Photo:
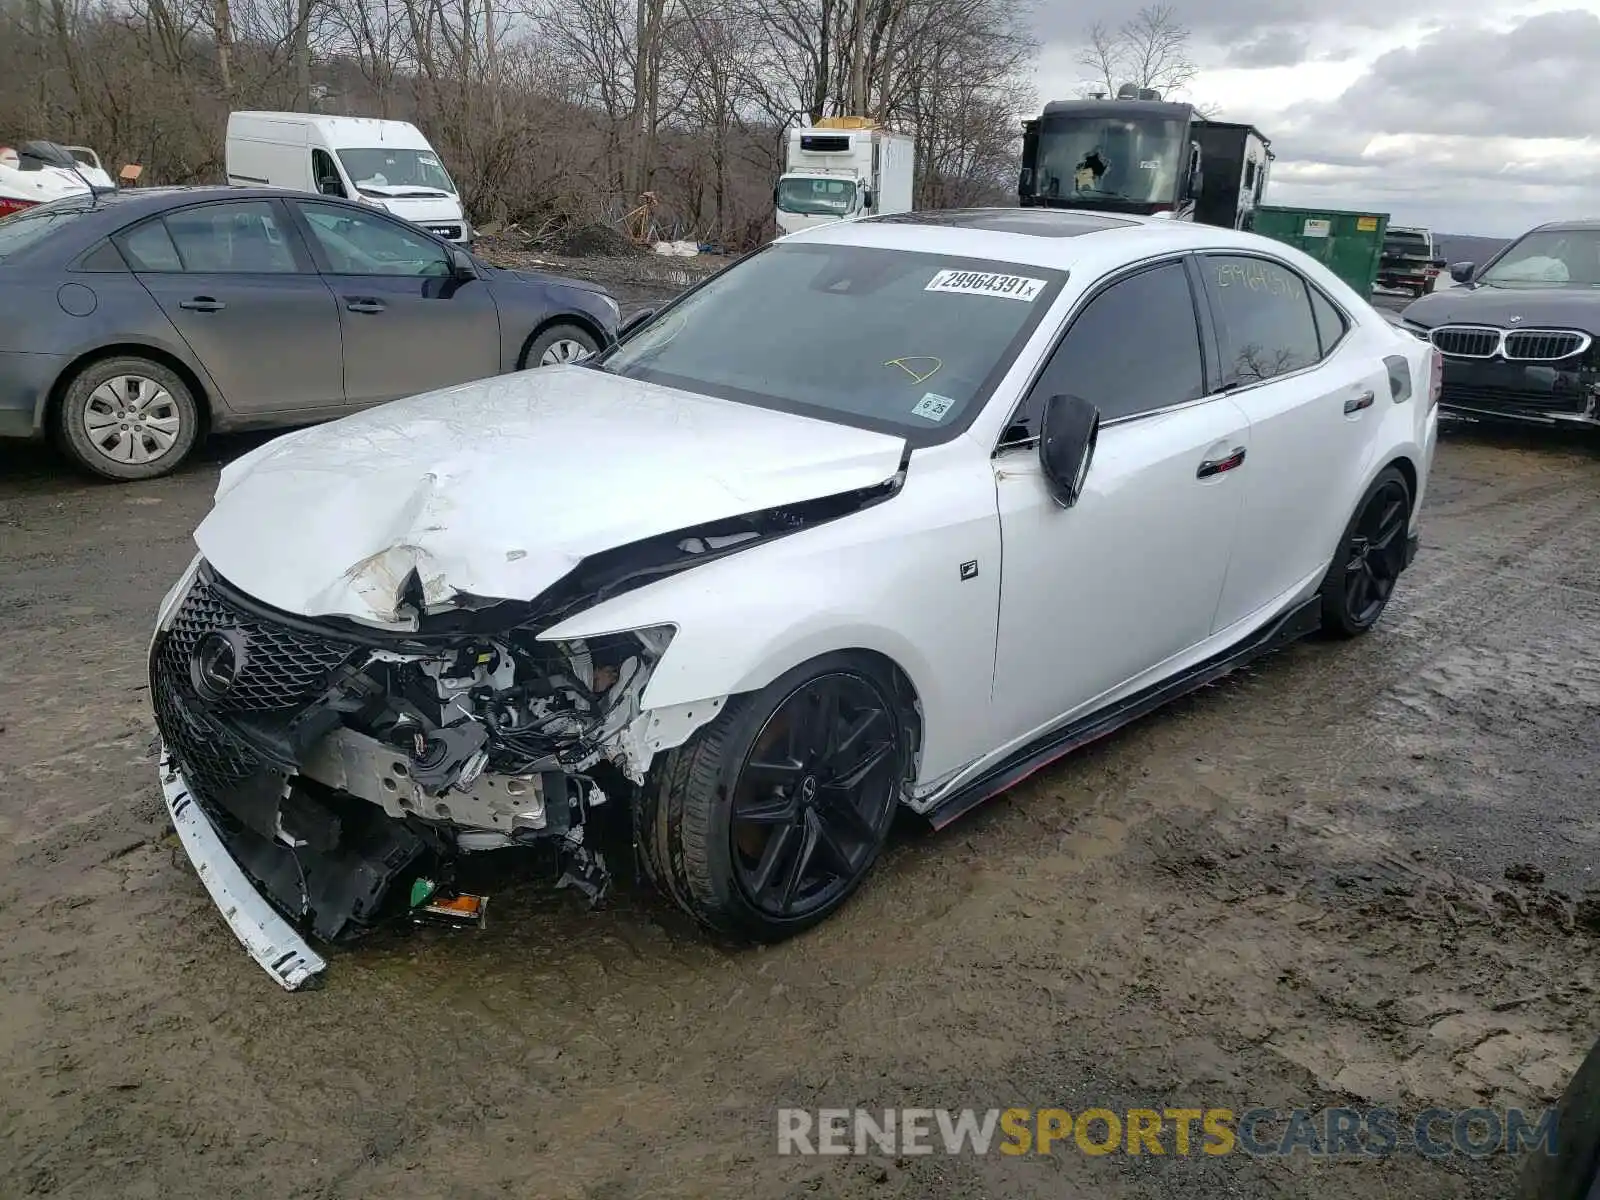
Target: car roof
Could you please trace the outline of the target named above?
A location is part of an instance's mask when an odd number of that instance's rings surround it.
[[[1033,265],[1049,269],[1066,270],[1091,258],[1097,263],[1120,258],[1131,259],[1195,249],[1265,250],[1298,261],[1291,247],[1247,232],[1162,218],[1053,209],[990,208],[986,209],[940,210],[834,222],[780,238],[779,242],[852,244]]]
[[[1547,223],[1534,228],[1537,230],[1566,232],[1571,231],[1593,231],[1600,230],[1600,218],[1577,218]]]

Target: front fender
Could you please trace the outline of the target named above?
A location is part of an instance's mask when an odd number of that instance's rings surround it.
[[[918,783],[943,776],[983,752],[989,743],[989,715],[1000,582],[999,534],[992,471],[965,440],[915,454],[901,493],[883,504],[692,569],[603,603],[556,625],[541,636],[547,640],[565,640],[667,624],[677,631],[640,699],[645,710],[692,709],[695,704],[758,689],[800,663],[835,650],[869,650],[889,658],[904,672],[918,698],[924,733]]]

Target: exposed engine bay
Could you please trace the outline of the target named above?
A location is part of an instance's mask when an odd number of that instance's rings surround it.
[[[406,884],[426,877],[430,894],[464,853],[536,844],[554,850],[562,881],[598,902],[610,888],[610,872],[589,831],[593,815],[616,795],[642,783],[644,767],[624,733],[640,715],[640,695],[673,634],[669,627],[578,642],[540,642],[535,627],[404,635],[364,631],[344,622],[312,622],[273,612],[235,591],[203,565],[172,618],[152,644],[151,676],[157,718],[170,758],[240,864],[278,908],[330,941],[358,932],[406,909]]]

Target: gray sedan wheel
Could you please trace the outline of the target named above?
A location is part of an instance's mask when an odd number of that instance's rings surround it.
[[[530,341],[524,352],[522,367],[527,368],[561,365],[580,362],[599,349],[595,340],[586,330],[574,325],[563,324],[551,327]]]
[[[65,393],[57,417],[57,432],[63,448],[83,467],[106,478],[127,481],[160,477],[177,467],[193,449],[198,433],[198,410],[189,388],[169,369],[152,361],[135,357],[119,357],[92,363],[75,377]]]

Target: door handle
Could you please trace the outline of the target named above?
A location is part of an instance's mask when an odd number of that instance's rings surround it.
[[[346,301],[346,308],[351,312],[373,314],[383,312],[387,306],[381,301],[370,298],[353,298]]]
[[[1197,470],[1197,478],[1204,479],[1234,470],[1242,465],[1246,456],[1246,447],[1236,447],[1226,456],[1216,459],[1209,459],[1202,462]]]
[[[221,311],[226,307],[225,303],[208,296],[199,296],[191,299],[179,302],[179,307],[186,310],[202,312],[212,312]]]
[[[1371,406],[1375,401],[1375,393],[1371,390],[1367,390],[1344,402],[1343,410],[1346,415],[1357,413]]]

